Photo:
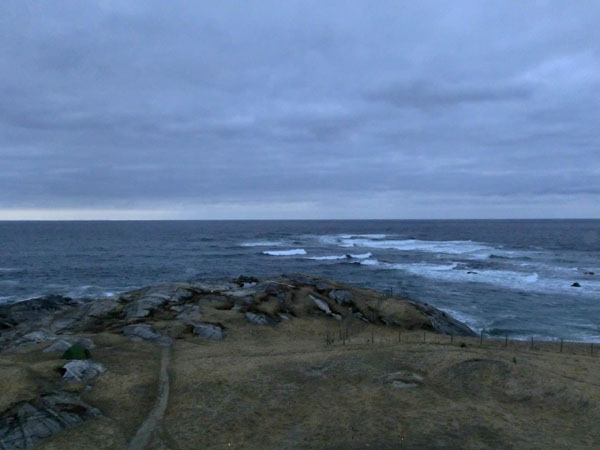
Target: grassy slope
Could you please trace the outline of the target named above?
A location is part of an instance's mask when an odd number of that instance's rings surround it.
[[[235,327],[229,327],[226,341],[211,344],[174,328],[175,341],[170,369],[171,393],[165,418],[149,448],[214,449],[230,448],[249,449],[290,448],[332,449],[373,448],[504,448],[590,448],[600,448],[600,357],[585,355],[587,347],[573,346],[558,354],[556,344],[545,344],[531,350],[528,343],[485,342],[482,348],[476,338],[456,338],[451,346],[448,337],[428,333],[424,345],[422,332],[402,333],[402,343],[398,343],[398,332],[384,327],[352,325],[349,342],[325,346],[325,330],[339,336],[339,325],[328,319],[302,318],[270,328],[254,326],[241,322]],[[93,388],[83,393],[84,400],[102,410],[103,416],[66,431],[36,447],[50,449],[107,449],[124,447],[154,403],[161,348],[153,344],[129,342],[121,336],[105,333],[93,335],[97,347],[92,356],[109,370],[91,383]],[[0,356],[0,407],[56,384],[60,376],[53,370],[62,363],[55,356],[42,353],[38,345]],[[423,385],[411,388],[396,388],[392,381],[407,374],[423,375]]]

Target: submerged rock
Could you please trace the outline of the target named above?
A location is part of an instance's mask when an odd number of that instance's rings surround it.
[[[581,287],[580,283],[576,282],[575,282],[570,286],[573,287]]]

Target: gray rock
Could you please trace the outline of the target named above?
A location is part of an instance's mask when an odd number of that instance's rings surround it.
[[[94,362],[88,359],[89,360],[71,360],[62,367],[63,379],[73,382],[89,381],[107,370],[102,365],[102,364]]]
[[[64,352],[73,345],[77,343],[88,349],[88,350],[93,348],[94,344],[92,340],[87,338],[69,338],[67,339],[61,339],[57,340],[50,346],[43,350],[43,352]]]
[[[333,286],[323,281],[320,281],[315,284],[315,289],[319,292],[324,292],[333,289]]]
[[[333,290],[329,292],[329,298],[336,301],[338,304],[343,305],[352,305],[353,303],[352,298],[353,300],[352,295],[349,291],[345,290]]]
[[[215,341],[224,339],[225,335],[224,330],[221,326],[207,323],[196,323],[193,329],[193,333],[208,340],[215,340]]]
[[[197,305],[193,305],[185,308],[176,316],[176,320],[179,320],[187,322],[201,319],[202,314],[201,314]]]
[[[88,419],[98,416],[101,412],[83,402],[75,395],[64,392],[46,394],[33,400],[17,403],[0,415],[0,448],[7,450],[21,450],[32,446],[42,440],[50,437],[68,428],[81,423]]]
[[[57,336],[53,333],[47,330],[38,330],[30,332],[24,335],[18,340],[17,345],[23,345],[30,344],[39,343],[51,340],[56,340]]]
[[[136,324],[134,325],[130,325],[123,328],[123,334],[129,337],[142,339],[145,340],[157,340],[162,336],[157,332],[156,332],[152,326],[148,324]]]
[[[339,314],[333,312],[327,302],[314,296],[309,294],[309,298],[313,301],[318,308],[324,312],[329,316],[332,317],[337,320],[342,320],[342,316]]]
[[[455,319],[444,312],[438,309],[426,304],[414,301],[410,302],[418,310],[428,317],[431,325],[432,330],[442,334],[460,336],[476,336],[476,333],[465,324]]]
[[[109,298],[105,298],[93,301],[88,312],[88,315],[94,317],[106,317],[117,308],[120,304],[117,299],[112,297],[107,297]]]
[[[314,296],[309,294],[309,298],[314,302],[316,306],[328,315],[332,314],[330,307],[327,302]]]
[[[257,325],[271,325],[273,322],[269,317],[264,314],[260,313],[256,313],[249,312],[245,313],[245,315],[246,319],[251,323]]]
[[[73,345],[68,341],[63,339],[55,341],[55,342],[51,345],[42,351],[46,353],[51,352],[63,352],[65,351]]]
[[[161,296],[147,296],[135,301],[129,305],[124,309],[126,319],[131,319],[148,317],[154,310],[158,309],[168,302],[168,298]]]

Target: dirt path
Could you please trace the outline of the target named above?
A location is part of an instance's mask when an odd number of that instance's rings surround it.
[[[164,415],[168,403],[170,386],[169,381],[168,368],[171,357],[171,346],[163,348],[161,359],[161,363],[158,386],[158,394],[154,405],[147,417],[125,449],[126,450],[144,450],[150,442],[155,430],[157,429]]]

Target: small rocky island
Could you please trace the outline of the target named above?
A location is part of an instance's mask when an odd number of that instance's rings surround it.
[[[600,417],[599,357],[550,353],[541,348],[483,345],[469,327],[430,305],[302,274],[294,274],[260,280],[253,277],[157,285],[94,301],[51,296],[0,306],[0,448],[154,449],[238,448],[242,449],[307,448],[552,448],[557,441],[562,448],[594,448],[600,441],[597,422]]]

